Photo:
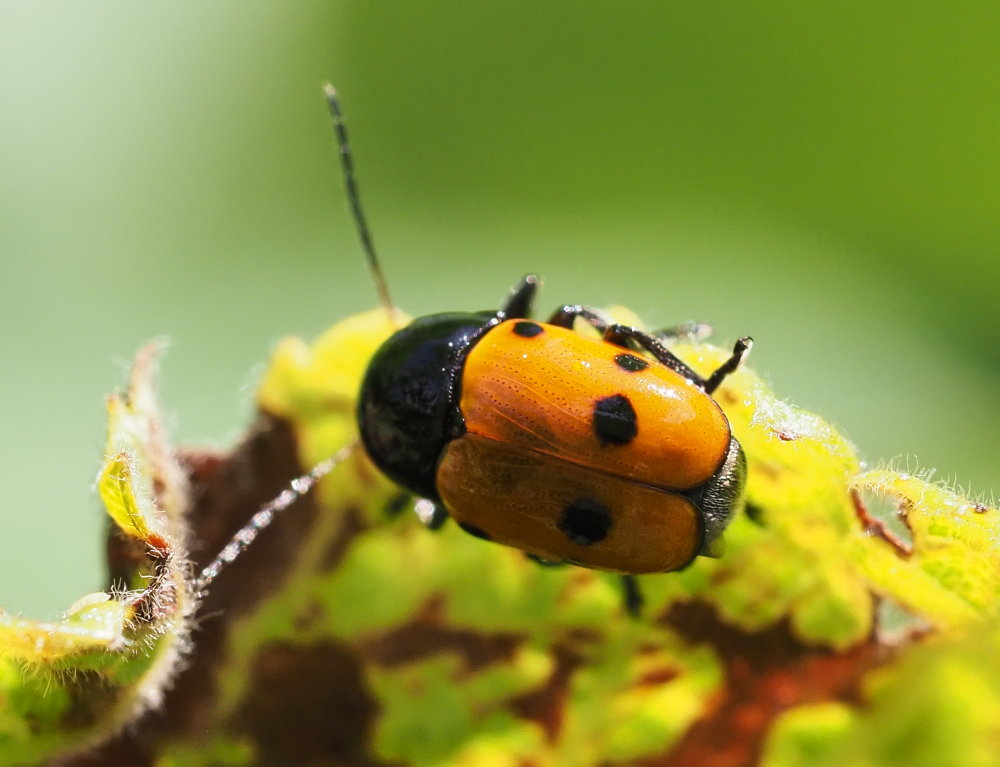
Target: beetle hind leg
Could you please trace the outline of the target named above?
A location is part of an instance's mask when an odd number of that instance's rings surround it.
[[[642,611],[645,601],[636,577],[633,575],[622,575],[620,577],[623,590],[623,600],[625,608],[630,617],[637,619],[641,616]]]

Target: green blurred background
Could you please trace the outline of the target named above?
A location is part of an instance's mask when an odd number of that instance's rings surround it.
[[[0,605],[39,616],[55,615],[79,594],[101,586],[101,514],[91,488],[103,441],[103,395],[123,380],[125,362],[144,340],[165,335],[172,343],[163,368],[164,393],[180,442],[226,446],[251,418],[253,384],[273,343],[285,334],[315,335],[330,323],[375,302],[345,203],[320,82],[330,78],[343,95],[367,208],[397,302],[410,313],[491,307],[528,270],[547,278],[541,305],[626,303],[655,326],[692,318],[710,322],[724,341],[746,332],[758,340],[752,360],[782,395],[829,418],[849,433],[869,460],[907,456],[981,492],[995,488],[1000,344],[995,309],[1000,282],[1000,3],[854,3],[362,2],[9,2],[0,5],[0,271],[3,524],[0,539]]]

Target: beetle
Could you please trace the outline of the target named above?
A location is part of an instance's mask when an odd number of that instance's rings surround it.
[[[745,456],[712,392],[738,367],[753,343],[749,336],[738,340],[730,358],[704,379],[668,350],[662,341],[678,332],[655,335],[605,319],[599,312],[581,305],[563,305],[544,324],[530,319],[538,278],[529,274],[515,288],[497,311],[440,313],[416,319],[386,340],[369,363],[361,385],[357,413],[359,434],[368,456],[384,474],[411,492],[435,503],[434,524],[448,515],[472,535],[521,549],[544,562],[567,563],[629,575],[681,569],[699,554],[718,554],[722,533],[742,497],[746,473]],[[392,306],[360,202],[346,130],[335,90],[327,85],[326,94],[336,131],[348,199],[382,301],[391,315]],[[587,322],[601,334],[600,340],[574,331],[576,320]]]
[[[410,491],[429,500],[472,535],[523,550],[538,559],[630,575],[678,570],[700,554],[718,554],[723,530],[740,502],[746,474],[745,456],[718,404],[710,396],[750,349],[750,338],[739,339],[729,360],[704,379],[671,353],[657,336],[607,320],[596,311],[579,305],[563,305],[544,324],[529,318],[538,280],[530,274],[516,287],[502,308],[493,312],[443,313],[416,319],[386,340],[369,364],[361,386],[357,413],[360,436],[368,455],[383,473]],[[574,321],[581,318],[602,333],[598,340],[574,331]]]
[[[439,313],[419,318],[393,333],[376,352],[364,374],[356,409],[360,441],[373,463],[391,480],[434,505],[424,521],[436,528],[449,517],[473,536],[520,549],[543,564],[569,564],[622,574],[629,611],[637,612],[642,600],[632,576],[683,569],[699,555],[719,556],[725,527],[742,501],[747,461],[723,411],[711,396],[753,346],[749,336],[738,339],[729,358],[705,379],[667,349],[667,340],[692,333],[690,326],[653,334],[608,320],[600,312],[582,305],[563,305],[543,323],[530,317],[539,279],[528,274],[496,311]],[[346,129],[335,89],[324,86],[336,133],[348,201],[382,303],[390,317],[396,317],[360,201]],[[252,521],[228,548],[235,557],[278,512],[354,450],[351,444],[300,479],[268,509],[264,525]],[[601,337],[575,331],[577,320],[589,324]],[[201,576],[206,585],[222,566],[212,563]]]

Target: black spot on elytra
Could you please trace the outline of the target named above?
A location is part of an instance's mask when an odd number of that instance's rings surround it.
[[[595,403],[593,419],[593,428],[595,434],[602,445],[622,445],[627,444],[633,440],[637,434],[638,429],[636,412],[627,397],[621,394],[617,394],[600,399]]]
[[[544,332],[542,326],[537,323],[529,321],[519,321],[514,324],[513,331],[516,335],[526,338],[533,338]]]
[[[579,546],[589,546],[599,542],[607,536],[612,526],[611,512],[602,504],[592,499],[584,497],[577,500],[570,504],[564,511],[557,525],[570,541]]]
[[[467,523],[461,522],[457,522],[460,528],[467,533],[475,537],[488,541],[492,540],[488,533],[477,527]]]
[[[615,361],[619,368],[629,372],[638,372],[646,369],[650,365],[647,361],[635,355],[627,353],[621,353],[615,356]]]

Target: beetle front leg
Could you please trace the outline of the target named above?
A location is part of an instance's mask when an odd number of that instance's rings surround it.
[[[535,294],[539,284],[537,275],[529,274],[524,277],[512,290],[510,295],[498,313],[499,319],[514,319],[530,318]]]
[[[736,343],[732,354],[726,362],[725,362],[708,377],[705,381],[704,389],[707,394],[712,394],[729,374],[735,371],[739,366],[746,355],[751,350],[753,343],[752,337],[742,337]]]

